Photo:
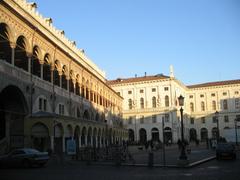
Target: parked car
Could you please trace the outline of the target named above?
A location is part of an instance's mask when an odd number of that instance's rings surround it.
[[[21,149],[16,149],[10,152],[10,153],[3,156],[0,156],[0,167],[25,167],[25,168],[34,166],[36,165],[41,167],[45,165],[48,162],[49,158],[48,153],[46,152],[39,152],[38,150],[34,149],[27,148],[23,148]]]
[[[223,158],[225,159],[226,158],[236,159],[236,153],[235,146],[233,144],[229,143],[219,143],[218,145],[217,143],[216,150],[216,156],[217,160],[219,160]]]

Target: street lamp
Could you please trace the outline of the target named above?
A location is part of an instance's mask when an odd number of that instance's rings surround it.
[[[179,106],[181,106],[180,110],[181,116],[181,140],[182,144],[181,153],[179,157],[179,160],[187,160],[187,156],[185,150],[185,145],[184,134],[183,119],[183,110],[182,106],[184,106],[184,98],[181,94],[178,98],[179,104]]]
[[[216,133],[217,137],[217,143],[219,143],[219,134],[220,136],[219,129],[219,113],[217,110],[215,113],[215,116],[217,124],[217,135]]]

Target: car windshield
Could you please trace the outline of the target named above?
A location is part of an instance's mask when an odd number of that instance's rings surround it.
[[[39,151],[34,149],[24,149],[24,151],[28,154],[32,154],[39,153]]]

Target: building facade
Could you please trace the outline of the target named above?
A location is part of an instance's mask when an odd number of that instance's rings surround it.
[[[77,48],[75,42],[69,40],[65,37],[64,32],[56,29],[52,24],[52,18],[45,18],[37,12],[37,7],[35,3],[29,3],[25,0],[4,0],[0,2],[0,154],[13,148],[20,147],[33,147],[42,150],[52,149],[56,151],[64,152],[66,147],[66,141],[69,139],[75,139],[78,148],[84,146],[89,146],[102,147],[109,144],[118,143],[127,139],[127,131],[123,128],[122,117],[122,97],[117,94],[113,89],[106,84],[105,73],[101,70],[90,60],[86,56],[83,50]]]
[[[171,66],[170,71],[170,76],[166,76],[162,74],[151,76],[147,76],[124,79],[119,78],[108,82],[109,85],[120,95],[124,98],[123,105],[123,112],[124,124],[128,127],[129,135],[129,140],[132,141],[143,143],[147,140],[159,140],[163,141],[163,136],[165,141],[166,142],[177,142],[178,139],[181,139],[181,132],[180,107],[178,103],[178,97],[181,95],[185,97],[183,119],[185,137],[188,141],[197,139],[203,141],[209,138],[216,138],[218,130],[219,128],[219,136],[224,136],[224,130],[227,129],[235,128],[235,120],[240,118],[240,80],[224,81],[207,83],[189,86],[186,86],[174,77],[173,69]],[[220,113],[216,117],[216,112]]]

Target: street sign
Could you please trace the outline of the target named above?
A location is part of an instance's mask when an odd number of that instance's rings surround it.
[[[68,140],[67,141],[67,154],[70,155],[76,155],[76,143],[74,139],[70,139]]]

